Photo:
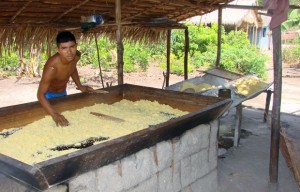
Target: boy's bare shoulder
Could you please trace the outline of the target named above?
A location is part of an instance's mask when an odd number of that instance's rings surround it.
[[[59,63],[60,59],[59,61],[59,57],[56,53],[55,55],[51,56],[47,61],[44,67],[44,70],[51,72],[55,72],[57,70]]]
[[[57,67],[58,64],[59,66],[60,58],[58,54],[54,54],[56,55],[51,55],[53,56],[49,57],[45,65],[45,66],[49,67],[47,66]]]

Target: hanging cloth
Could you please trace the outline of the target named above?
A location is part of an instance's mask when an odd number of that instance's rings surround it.
[[[270,22],[269,27],[271,30],[278,26],[283,22],[287,20],[288,16],[289,2],[289,0],[264,0],[264,8],[268,10],[268,15],[269,13],[272,17]]]

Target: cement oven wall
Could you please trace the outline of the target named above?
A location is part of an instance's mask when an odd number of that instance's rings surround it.
[[[218,121],[216,120],[208,124],[203,124],[187,131],[179,137],[158,143],[154,146],[143,150],[101,168],[83,174],[69,180],[62,184],[49,188],[46,192],[138,192],[142,191],[147,192],[177,192],[181,191],[198,192],[217,192],[217,139]],[[22,185],[0,174],[0,182],[1,190],[6,191],[35,191],[32,189]]]

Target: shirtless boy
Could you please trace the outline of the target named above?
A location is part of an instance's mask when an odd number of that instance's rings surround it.
[[[71,32],[67,31],[63,31],[58,34],[56,38],[57,48],[57,53],[50,57],[47,61],[44,67],[42,77],[38,88],[37,97],[40,103],[45,110],[51,115],[57,126],[65,126],[69,125],[68,120],[54,109],[49,102],[48,99],[65,96],[67,95],[66,90],[69,79],[71,76],[78,89],[83,92],[90,92],[94,90],[90,87],[81,85],[79,78],[78,71],[76,65],[80,58],[80,53],[77,49],[77,45],[76,40],[74,36]]]

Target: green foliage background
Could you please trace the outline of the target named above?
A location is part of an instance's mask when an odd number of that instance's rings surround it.
[[[266,71],[264,63],[268,58],[260,52],[258,48],[251,45],[247,37],[246,33],[241,31],[225,33],[225,29],[222,29],[222,38],[221,59],[220,66],[225,69],[244,74],[250,74],[254,73],[260,77],[264,77]],[[187,24],[189,31],[189,44],[188,67],[188,72],[201,68],[209,68],[215,66],[217,46],[217,32],[218,28],[215,23],[210,27],[201,25]],[[124,72],[146,71],[151,63],[158,63],[160,67],[166,68],[166,42],[148,44],[141,42],[132,42],[124,41]],[[179,75],[183,75],[184,54],[184,30],[172,30],[171,39],[171,73],[175,73]],[[97,42],[99,49],[100,63],[102,70],[108,70],[117,67],[116,48],[116,42],[111,41],[105,37],[100,36]],[[94,38],[83,41],[79,40],[78,48],[82,54],[79,66],[92,65],[98,68],[98,58],[97,47]],[[4,71],[12,71],[19,67],[19,57],[15,51],[8,51],[8,53],[2,53],[0,68]],[[41,69],[47,59],[46,54],[42,52],[40,61]],[[30,60],[28,50],[24,55],[25,59]],[[55,53],[55,46],[52,52]]]
[[[300,45],[298,44],[297,46],[293,46],[285,48],[282,49],[282,56],[283,54],[282,58],[283,62],[285,62],[290,65],[295,65],[300,64]]]
[[[246,75],[249,74],[255,74],[262,78],[266,78],[266,70],[265,63],[268,59],[267,56],[260,52],[259,48],[252,45],[250,43],[245,32],[241,31],[225,33],[224,27],[222,30],[222,41],[220,67],[228,70]],[[217,51],[217,33],[218,29],[217,24],[214,24],[210,27],[199,25],[187,24],[189,29],[190,44],[189,57],[189,71],[202,67],[209,68],[215,67]],[[172,53],[175,55],[171,57],[171,72],[183,75],[183,70],[178,69],[179,66],[173,60],[178,59],[183,65],[184,43],[184,35],[182,30],[174,30],[172,33]]]

